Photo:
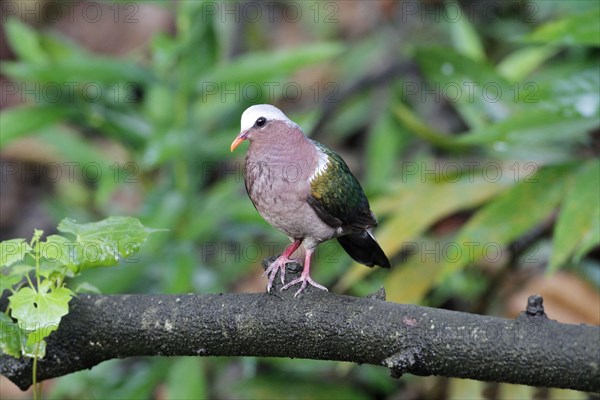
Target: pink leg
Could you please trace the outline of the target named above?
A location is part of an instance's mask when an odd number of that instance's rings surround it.
[[[300,277],[288,283],[280,289],[283,290],[288,288],[296,284],[301,283],[299,290],[295,293],[294,297],[296,297],[306,288],[307,284],[309,284],[319,289],[323,290],[328,291],[327,288],[315,282],[310,276],[310,267],[311,259],[314,249],[307,249],[306,252],[305,261],[303,271]]]
[[[303,241],[300,239],[296,239],[293,243],[288,246],[284,251],[266,270],[263,274],[263,276],[268,276],[268,281],[267,292],[270,292],[273,282],[276,276],[278,271],[280,271],[282,285],[284,283],[285,275],[285,266],[288,262],[295,261],[289,258],[298,248]]]

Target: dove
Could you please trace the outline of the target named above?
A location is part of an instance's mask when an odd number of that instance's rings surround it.
[[[271,291],[276,275],[280,274],[283,290],[299,284],[295,297],[303,292],[308,285],[327,291],[325,287],[314,281],[310,275],[312,256],[319,244],[335,238],[353,260],[370,267],[376,265],[386,268],[390,268],[390,262],[372,234],[372,229],[378,224],[363,189],[342,158],[328,147],[307,137],[299,126],[288,118],[282,111],[272,105],[261,104],[248,107],[241,116],[241,131],[229,147],[232,152],[244,141],[250,141],[245,160],[244,179],[247,193],[257,211],[269,224],[289,237],[292,243],[269,266],[263,274],[268,277],[267,293]],[[285,283],[285,264],[297,261],[290,257],[301,245],[305,252],[302,273],[298,278]]]

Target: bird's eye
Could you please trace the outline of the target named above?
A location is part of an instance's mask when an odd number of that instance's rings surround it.
[[[266,123],[267,121],[265,117],[260,117],[256,120],[255,125],[258,127],[263,127]]]

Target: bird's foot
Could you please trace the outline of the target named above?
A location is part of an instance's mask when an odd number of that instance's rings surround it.
[[[270,293],[273,283],[278,272],[280,272],[282,286],[285,282],[285,278],[286,264],[294,262],[298,260],[289,258],[283,255],[281,255],[266,269],[262,276],[268,276],[268,280],[267,291]]]
[[[329,290],[327,288],[317,283],[311,278],[309,274],[302,274],[299,278],[295,279],[288,283],[284,285],[281,289],[282,290],[286,289],[296,284],[301,283],[299,290],[295,293],[294,297],[296,297],[305,290],[308,284],[322,290],[327,291]]]

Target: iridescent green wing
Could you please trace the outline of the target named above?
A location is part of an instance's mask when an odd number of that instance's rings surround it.
[[[376,221],[372,213],[367,199],[361,186],[341,157],[333,151],[320,143],[313,141],[319,152],[326,156],[328,161],[327,166],[311,180],[311,193],[308,199],[309,203],[324,222],[333,227],[344,226],[365,229],[376,225]]]

